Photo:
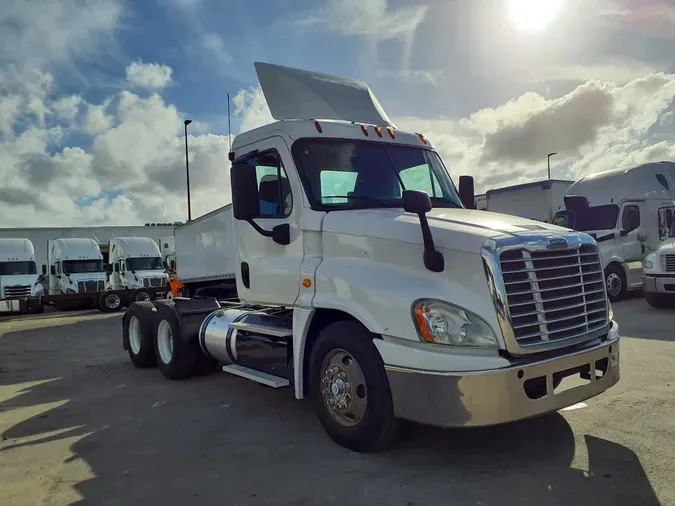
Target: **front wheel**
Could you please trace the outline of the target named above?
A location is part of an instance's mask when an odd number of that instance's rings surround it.
[[[117,291],[105,291],[101,296],[99,300],[99,309],[104,312],[115,312],[120,310],[122,306],[122,299],[120,295]]]
[[[397,431],[397,420],[394,415],[391,393],[383,362],[373,342],[373,336],[359,322],[336,322],[322,330],[313,347],[310,358],[310,395],[317,415],[323,427],[332,439],[340,445],[357,452],[371,452],[384,449],[392,442]]]
[[[605,270],[605,279],[608,297],[611,302],[617,302],[624,299],[626,292],[626,277],[623,268],[617,264],[610,264]]]

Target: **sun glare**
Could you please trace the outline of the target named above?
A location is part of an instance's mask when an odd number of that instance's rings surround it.
[[[554,19],[561,7],[562,0],[511,0],[509,6],[509,17],[517,29],[524,31],[540,31],[546,28]]]

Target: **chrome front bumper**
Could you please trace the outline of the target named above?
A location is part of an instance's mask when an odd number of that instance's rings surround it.
[[[412,421],[442,427],[489,426],[532,417],[558,410],[598,395],[617,383],[620,379],[618,326],[614,323],[603,342],[563,356],[536,361],[515,362],[509,367],[493,370],[463,373],[415,370],[385,365],[390,385],[396,417]],[[554,394],[554,374],[557,379],[578,374],[583,369],[590,372],[590,383]],[[533,381],[545,382],[545,394],[538,398],[531,398],[525,390],[533,387]],[[596,377],[596,369],[606,368],[602,377]]]
[[[675,287],[675,275],[668,277],[654,276],[644,275],[642,286],[644,292],[664,294],[671,294],[675,295],[675,290],[670,287]]]

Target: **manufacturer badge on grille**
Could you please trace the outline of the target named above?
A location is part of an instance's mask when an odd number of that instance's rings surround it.
[[[548,239],[546,243],[546,247],[549,249],[556,249],[567,248],[568,246],[568,242],[566,238],[560,237],[556,237],[558,238],[552,238]]]

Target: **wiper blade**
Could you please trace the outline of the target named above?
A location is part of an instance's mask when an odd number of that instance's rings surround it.
[[[382,206],[388,207],[392,205],[383,201],[375,197],[368,196],[352,195],[346,196],[348,195],[330,195],[328,196],[322,196],[322,199],[334,198],[338,198],[362,200],[372,202]],[[329,205],[332,203],[324,203],[324,205]]]
[[[460,208],[463,206],[461,206],[457,203],[455,201],[444,198],[438,197],[431,197],[430,199],[432,203],[436,203],[449,204],[456,208]]]

